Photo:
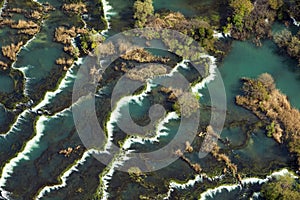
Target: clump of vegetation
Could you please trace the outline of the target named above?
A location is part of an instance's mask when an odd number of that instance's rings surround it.
[[[229,5],[232,9],[231,16],[227,20],[228,22],[226,26],[224,26],[224,30],[231,33],[232,37],[236,39],[243,40],[248,39],[252,34],[256,37],[252,40],[259,46],[261,45],[260,38],[271,37],[271,27],[276,17],[281,19],[282,12],[280,8],[283,6],[282,0],[258,0],[253,3],[249,0],[230,0]]]
[[[140,69],[136,68],[133,69],[128,71],[126,74],[127,77],[132,80],[136,80],[139,81],[144,82],[148,79],[154,78],[156,76],[163,75],[167,73],[167,69],[164,67],[160,65],[156,65],[152,64],[151,65],[147,65],[147,67],[141,68]]]
[[[262,187],[261,191],[261,195],[266,199],[273,200],[282,199],[280,200],[285,200],[300,199],[300,187],[299,180],[295,178],[288,174],[289,175],[279,176],[277,177],[273,180],[264,184]]]
[[[9,67],[8,66],[7,63],[4,62],[0,60],[0,69],[5,70]]]
[[[55,33],[55,41],[65,44],[71,44],[71,42],[72,38],[73,38],[77,35],[76,30],[76,28],[74,26],[69,29],[65,28],[67,27],[60,27],[56,28]]]
[[[154,14],[154,9],[152,0],[136,0],[133,7],[134,11],[134,13],[135,25],[136,27],[141,28],[146,24],[147,20],[148,17]]]
[[[181,95],[177,96],[177,100],[178,99],[175,103],[173,107],[176,112],[180,115],[184,117],[190,117],[193,113],[197,112],[197,111],[200,107],[199,103],[196,97],[192,93],[188,92],[183,92]]]
[[[33,28],[37,28],[38,26],[35,22],[31,21],[19,20],[17,24],[13,24],[12,23],[11,28],[22,29]]]
[[[297,156],[298,168],[300,165],[300,123],[299,125],[300,117],[300,112],[296,109],[291,106],[286,96],[277,89],[275,87],[274,81],[271,76],[267,74],[263,74],[257,79],[244,79],[243,91],[244,95],[236,97],[236,103],[250,110],[255,114],[261,119],[270,124],[271,125],[267,126],[268,136],[272,135],[277,142],[283,142],[288,145],[290,152]]]
[[[148,17],[147,23],[145,25],[146,27],[163,28],[175,30],[180,32],[191,37],[196,41],[200,43],[206,50],[216,54],[222,54],[222,52],[218,51],[215,46],[217,39],[213,37],[214,32],[213,30],[214,28],[210,25],[208,21],[200,17],[196,18],[188,19],[182,14],[178,12],[170,12],[168,13],[156,14],[153,16]],[[189,51],[188,46],[186,44],[186,49],[182,49],[177,46],[174,48],[181,53],[185,53]],[[170,44],[175,40],[164,41],[171,46],[174,46],[174,44]],[[192,44],[190,43],[193,41],[187,41],[187,44]],[[196,51],[192,53],[196,53]]]
[[[286,29],[285,29],[280,32],[274,35],[274,40],[275,42],[280,48],[285,50],[289,56],[290,56],[297,59],[299,64],[298,64],[300,67],[300,31],[295,35],[293,36],[291,32]]]
[[[298,21],[300,21],[300,1],[298,0],[290,0],[288,1],[284,1],[285,5],[287,9],[288,14],[292,17],[293,17]]]
[[[83,53],[87,54],[88,52],[92,52],[98,45],[104,41],[104,37],[98,33],[94,30],[92,30],[81,34],[79,40],[81,49],[83,52]]]
[[[250,14],[254,8],[254,7],[251,1],[249,0],[230,0],[230,1],[229,5],[233,8],[234,12],[233,10],[234,16],[233,14],[233,19],[232,19],[234,24],[237,28],[237,29],[241,30],[243,28],[244,20],[245,17],[250,15]]]
[[[122,58],[126,60],[131,60],[143,63],[148,62],[160,62],[165,63],[170,60],[168,58],[164,58],[152,55],[151,53],[146,50],[142,48],[138,48],[131,51],[124,53],[126,54],[121,55],[121,59]]]
[[[19,41],[16,45],[14,44],[9,45],[5,46],[2,46],[2,54],[8,58],[12,61],[15,61],[16,59],[17,54],[21,47],[22,47],[23,43],[22,40],[20,43]]]
[[[56,60],[56,64],[59,65],[63,66],[63,68],[65,71],[73,64],[74,60],[72,58],[66,59],[68,58],[60,58]]]
[[[228,156],[223,153],[220,153],[220,148],[215,142],[215,144],[211,152],[211,153],[218,161],[223,162],[224,162],[227,168],[231,170],[233,177],[236,177],[240,182],[241,180],[241,179],[237,172],[238,172],[238,170],[237,165],[236,165],[233,163],[232,162]]]
[[[33,36],[34,35],[40,31],[40,26],[36,23],[30,20],[30,21],[23,20],[19,20],[18,23],[14,24],[13,22],[10,26],[12,27],[10,28],[18,29],[18,33],[21,34],[21,33]]]
[[[196,173],[200,173],[202,170],[201,166],[197,163],[193,163],[190,161],[191,160],[187,158],[180,149],[179,149],[175,151],[175,155],[176,155],[190,166]]]
[[[62,7],[65,12],[73,14],[77,14],[86,13],[87,11],[86,5],[84,3],[80,2],[79,3],[75,3],[65,4],[64,3]]]
[[[283,7],[283,0],[269,0],[268,2],[271,8],[275,10],[278,10],[282,5]]]

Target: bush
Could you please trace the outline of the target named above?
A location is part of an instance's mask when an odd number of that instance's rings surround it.
[[[263,185],[261,192],[262,196],[266,199],[271,200],[293,200],[300,199],[300,184],[294,178],[289,175],[284,175],[286,176],[282,176],[278,177],[273,181],[267,183]]]
[[[153,4],[152,0],[147,0],[141,1],[143,0],[136,0],[133,7],[134,11],[134,19],[136,19],[135,26],[141,28],[146,24],[148,16],[153,15],[154,13],[154,8],[152,4]]]

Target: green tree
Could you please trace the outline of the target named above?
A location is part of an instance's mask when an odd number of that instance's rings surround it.
[[[154,9],[152,0],[136,0],[133,7],[134,11],[134,19],[136,19],[135,26],[140,28],[144,26],[147,21],[147,18],[152,15],[154,14]]]
[[[237,28],[241,29],[243,24],[243,20],[246,16],[250,15],[250,14],[254,8],[254,7],[250,0],[230,0],[230,7],[232,7],[234,11],[233,22],[236,26]]]
[[[269,0],[269,4],[272,9],[277,10],[283,5],[283,0]]]
[[[293,200],[300,199],[300,185],[297,180],[296,180],[292,177],[290,175],[286,175],[278,177],[273,181],[264,184],[261,191],[262,196],[268,200]]]

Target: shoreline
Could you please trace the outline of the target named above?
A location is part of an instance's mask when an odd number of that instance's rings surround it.
[[[17,167],[21,160],[29,160],[29,158],[28,154],[30,154],[34,148],[38,148],[39,147],[39,143],[41,139],[44,135],[45,125],[51,118],[54,118],[58,116],[63,116],[65,112],[70,111],[71,107],[70,107],[60,112],[56,113],[55,115],[51,117],[47,117],[43,115],[38,117],[37,122],[36,120],[35,132],[36,134],[28,141],[24,144],[24,148],[14,157],[6,162],[2,170],[0,181],[0,189],[3,189],[6,185],[7,180],[11,177],[14,171],[14,168]]]
[[[66,183],[68,179],[73,172],[77,172],[79,171],[78,168],[79,166],[84,164],[91,155],[91,154],[99,152],[97,150],[92,149],[85,151],[80,159],[76,160],[70,167],[63,172],[61,174],[58,178],[60,179],[59,184],[48,186],[50,185],[44,186],[37,192],[36,198],[37,200],[43,198],[47,193],[51,193],[52,191],[61,189],[62,188],[67,186],[67,183]]]
[[[109,186],[109,182],[111,179],[115,171],[115,168],[121,165],[128,160],[127,156],[130,152],[129,148],[130,148],[132,144],[137,143],[141,143],[142,145],[146,141],[155,142],[160,140],[157,139],[162,136],[166,136],[169,134],[161,130],[166,129],[164,125],[173,119],[178,119],[179,116],[174,112],[170,112],[160,121],[156,129],[156,135],[151,138],[145,138],[141,137],[129,138],[125,139],[124,143],[123,143],[122,147],[126,152],[121,152],[117,155],[115,157],[107,167],[109,170],[105,173],[104,171],[102,174],[101,183],[99,187],[101,188],[99,193],[103,195],[103,199],[107,199],[109,197],[109,193],[106,191]],[[107,123],[107,141],[104,148],[104,151],[108,151],[112,145],[113,135],[113,131],[114,127],[113,123],[116,123],[121,116],[120,111],[121,107],[127,104],[131,101],[136,101],[137,103],[141,101],[141,98],[147,96],[147,92],[151,91],[151,84],[147,83],[147,87],[142,93],[138,95],[128,96],[122,98],[117,102],[116,107],[112,112],[110,117]],[[213,80],[214,80],[215,76],[215,72],[216,66],[215,62],[216,58],[205,54],[204,58],[209,57],[212,62],[209,66],[209,71],[210,75],[202,80],[200,83],[196,84],[196,86],[192,88],[193,92],[197,92],[204,87],[208,83]],[[185,60],[179,62],[176,66],[167,76],[171,76],[181,65],[184,68],[188,68],[186,64],[184,64]]]
[[[269,181],[274,177],[281,176],[288,174],[292,175],[293,179],[296,176],[285,168],[284,168],[279,171],[276,171],[267,176],[263,179],[254,177],[244,178],[241,181],[243,185],[250,184],[260,184],[260,185]],[[242,189],[242,186],[239,184],[229,184],[227,185],[222,185],[215,188],[209,189],[204,192],[200,194],[200,200],[205,200],[207,196],[208,197],[212,197],[217,194],[222,192],[224,189],[230,192],[236,189]]]
[[[99,33],[101,33],[101,35],[105,35],[111,28],[111,24],[109,20],[110,20],[112,15],[113,16],[117,13],[113,12],[112,11],[113,7],[111,6],[107,0],[102,0],[103,12],[104,17],[107,23],[107,29],[103,30]]]

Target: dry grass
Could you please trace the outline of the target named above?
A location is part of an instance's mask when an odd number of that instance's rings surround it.
[[[64,11],[68,12],[72,12],[77,14],[80,13],[84,13],[88,12],[88,11],[85,4],[83,3],[72,3],[70,4],[64,4],[62,7]]]
[[[16,60],[16,57],[19,50],[23,44],[22,40],[21,43],[20,41],[17,45],[13,44],[5,46],[2,47],[2,54],[11,60],[14,61]]]
[[[19,19],[17,24],[11,24],[11,28],[20,29],[29,29],[38,28],[39,26],[39,25],[32,21],[20,20]]]
[[[148,67],[141,68],[139,69],[135,68],[131,70],[129,70],[126,74],[126,75],[129,79],[139,81],[144,82],[148,79],[150,79],[160,75],[163,75],[167,73],[167,69],[164,67],[160,65],[150,64],[146,66]]]
[[[275,125],[273,135],[274,139],[278,142],[283,142],[288,144],[291,153],[295,153],[298,157],[298,166],[300,166],[300,112],[296,109],[291,106],[286,95],[282,94],[277,88],[276,90],[273,78],[269,75],[263,75],[263,80],[261,75],[257,80],[246,79],[243,87],[244,91],[244,96],[236,96],[236,103],[250,110],[254,113],[260,118],[268,122],[273,122]],[[263,89],[259,90],[253,89],[258,84],[262,84]],[[268,91],[267,94],[261,94],[262,91]],[[258,98],[264,95],[267,95],[267,98]],[[245,88],[249,89],[249,91],[245,91]],[[267,82],[265,78],[266,78],[267,76]]]
[[[55,33],[55,41],[65,44],[71,44],[71,42],[72,38],[73,38],[77,35],[76,28],[73,26],[72,28],[68,29],[64,27],[60,27],[56,28]]]
[[[167,58],[163,58],[155,56],[154,56],[146,50],[142,48],[138,48],[131,51],[124,53],[126,54],[121,55],[121,59],[122,58],[126,60],[132,60],[143,63],[146,62],[162,62],[164,63],[170,60]],[[120,50],[124,50],[123,49],[120,45]]]

